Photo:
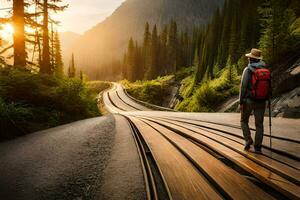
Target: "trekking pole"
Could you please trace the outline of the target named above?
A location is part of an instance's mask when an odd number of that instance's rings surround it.
[[[272,119],[271,114],[271,101],[269,98],[269,126],[270,140],[270,149],[272,149],[272,124],[271,117]]]

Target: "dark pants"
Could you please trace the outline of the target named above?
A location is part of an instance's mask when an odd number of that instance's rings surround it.
[[[244,137],[246,141],[252,140],[249,125],[249,119],[252,112],[253,111],[255,119],[256,132],[254,145],[257,147],[261,147],[263,139],[264,131],[264,122],[265,104],[266,106],[265,102],[261,103],[245,104],[244,104],[243,108],[241,111],[241,125],[243,132]]]

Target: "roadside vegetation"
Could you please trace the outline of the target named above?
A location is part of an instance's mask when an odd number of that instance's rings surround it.
[[[158,77],[158,78],[154,80],[150,80],[131,82],[127,80],[125,80],[121,81],[129,95],[130,95],[135,98],[142,101],[160,106],[161,106],[167,93],[168,93],[168,89],[170,85],[174,79],[174,76],[165,76],[163,77]]]
[[[12,1],[11,16],[0,19],[0,28],[4,29],[6,24],[13,26],[15,30],[19,30],[10,39],[0,38],[0,140],[13,138],[22,135],[82,119],[99,116],[100,112],[97,105],[97,95],[111,85],[106,82],[88,82],[88,77],[76,66],[74,53],[72,54],[67,71],[63,62],[61,44],[57,28],[57,21],[50,20],[54,12],[64,11],[69,5],[62,5],[60,1],[46,1],[42,4],[38,1],[32,2],[35,7],[35,11],[26,6],[28,2],[21,0],[19,1]],[[27,26],[35,30],[34,34],[28,31]]]
[[[155,24],[151,26],[146,22],[143,42],[130,37],[127,50],[124,55],[122,70],[124,78],[138,84],[138,93],[129,86],[128,92],[139,99],[149,102],[159,102],[162,94],[157,81],[136,81],[154,79],[159,76],[174,75],[176,83],[181,85],[179,101],[175,107],[175,110],[193,112],[210,112],[217,111],[226,100],[238,94],[239,84],[239,79],[244,69],[248,64],[245,54],[255,47],[263,51],[264,60],[272,71],[274,80],[278,80],[299,57],[300,37],[299,27],[300,11],[300,4],[298,0],[286,1],[282,0],[254,1],[249,2],[228,0],[224,2],[224,8],[216,10],[210,23],[202,27],[193,27],[192,32],[188,33],[178,26],[176,20],[158,29]],[[285,83],[278,81],[273,81],[273,94],[280,95],[276,88],[283,88],[279,86]],[[156,94],[157,100],[152,93],[149,97],[141,90]],[[298,85],[293,86],[284,88],[294,89]],[[238,11],[243,9],[243,13]]]
[[[96,82],[86,83],[78,78],[69,78],[63,77],[59,78],[54,76],[47,75],[43,75],[32,73],[26,70],[22,70],[13,68],[0,68],[0,128],[1,130],[0,139],[7,139],[26,134],[32,132],[52,127],[78,120],[98,116],[100,115],[96,99],[97,94],[110,86],[105,82]]]
[[[182,85],[180,90],[180,94],[184,99],[183,101],[176,105],[175,109],[179,111],[188,112],[214,112],[222,102],[223,103],[226,99],[238,94],[239,90],[239,78],[237,68],[235,65],[231,65],[229,61],[226,67],[215,75],[216,79],[211,79],[206,76],[200,84],[196,84],[194,75],[189,76],[180,82]]]

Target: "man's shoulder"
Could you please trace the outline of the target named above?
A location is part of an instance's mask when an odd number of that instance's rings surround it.
[[[250,73],[251,71],[251,70],[249,66],[249,65],[244,68],[244,73]]]

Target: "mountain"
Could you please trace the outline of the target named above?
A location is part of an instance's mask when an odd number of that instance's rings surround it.
[[[76,63],[78,67],[83,69],[88,75],[91,75],[95,68],[99,68],[103,64],[110,62],[114,58],[120,58],[121,54],[125,51],[129,38],[132,37],[137,38],[141,41],[144,31],[145,23],[149,22],[151,26],[157,24],[159,28],[166,24],[171,20],[175,20],[178,24],[180,30],[188,29],[195,25],[201,26],[207,23],[211,18],[215,10],[223,5],[224,0],[150,0],[126,0],[120,7],[115,10],[113,14],[102,22],[98,24],[75,41],[70,51],[74,51]]]
[[[63,61],[65,65],[65,68],[69,67],[68,66],[69,61],[71,57],[72,51],[72,47],[76,40],[78,40],[82,35],[72,32],[63,32],[59,33],[59,34],[61,42],[61,46],[63,57]]]

